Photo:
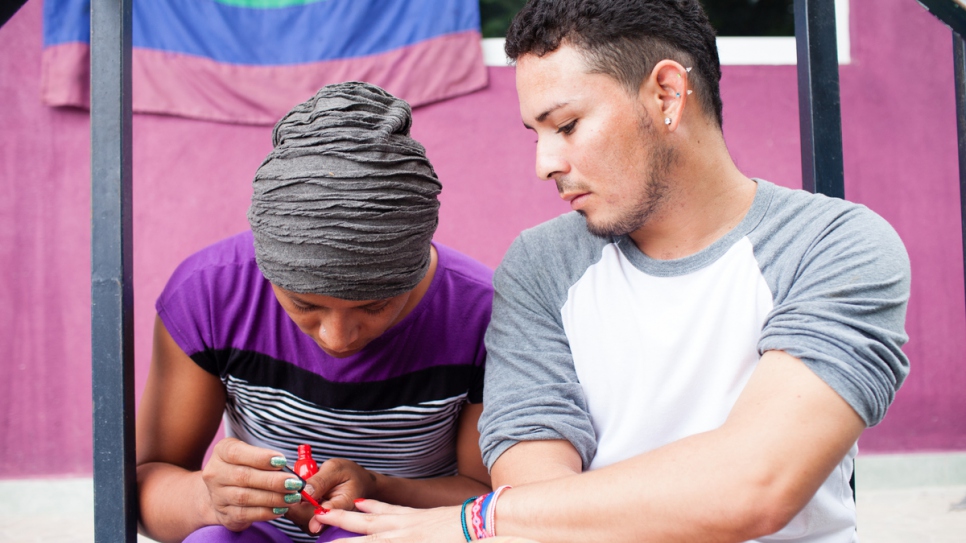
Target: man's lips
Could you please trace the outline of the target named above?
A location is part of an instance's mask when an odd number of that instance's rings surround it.
[[[583,205],[587,198],[591,194],[588,192],[569,192],[565,193],[560,193],[561,198],[569,202],[573,210],[576,210]]]

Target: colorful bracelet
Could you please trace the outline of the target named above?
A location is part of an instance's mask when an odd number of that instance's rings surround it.
[[[464,501],[461,508],[461,523],[462,529],[465,539],[467,543],[471,543],[472,541],[467,525],[466,520],[466,508],[470,503],[475,501],[475,497],[471,497]]]
[[[496,537],[496,529],[495,520],[497,500],[503,492],[511,487],[507,484],[496,489],[486,501],[486,507],[485,511],[484,524],[486,527],[487,537]]]
[[[491,524],[492,524],[489,513],[489,505],[494,496],[494,492],[489,492],[491,493],[486,494],[483,501],[481,505],[481,511],[483,512],[482,519],[483,530],[488,536],[492,536],[490,528]]]
[[[474,534],[477,540],[479,540],[487,537],[487,533],[483,527],[482,504],[488,494],[486,495],[482,495],[476,498],[471,509],[471,518]]]

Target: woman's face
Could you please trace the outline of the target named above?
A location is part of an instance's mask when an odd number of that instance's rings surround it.
[[[273,284],[274,293],[280,304],[296,325],[316,342],[323,351],[336,358],[342,358],[358,353],[370,342],[380,336],[405,316],[403,310],[412,295],[412,291],[388,299],[365,301],[352,301],[315,294],[302,294],[289,291]]]

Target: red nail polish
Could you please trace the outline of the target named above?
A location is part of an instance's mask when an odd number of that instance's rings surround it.
[[[316,509],[314,513],[317,515],[322,515],[326,514],[331,510],[321,507],[320,507]]]
[[[359,503],[365,500],[365,498],[356,498],[355,500],[354,498],[354,503],[358,504]]]
[[[312,457],[310,445],[300,444],[298,447],[298,458],[294,466],[294,470],[298,476],[304,479],[308,479],[319,471],[318,465],[317,464]]]

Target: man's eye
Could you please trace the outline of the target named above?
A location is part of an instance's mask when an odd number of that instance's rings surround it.
[[[561,133],[565,135],[570,135],[574,130],[577,123],[577,119],[567,124],[558,128],[557,133]]]

